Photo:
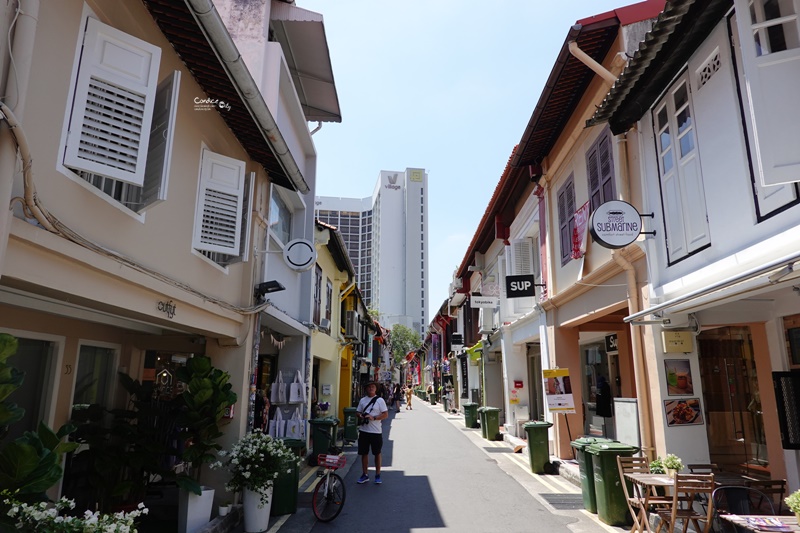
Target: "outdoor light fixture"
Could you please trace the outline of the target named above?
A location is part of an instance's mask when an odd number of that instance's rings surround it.
[[[795,274],[794,263],[789,263],[779,270],[768,277],[768,281],[772,284],[778,283],[787,279],[792,279],[798,276],[799,272]]]
[[[271,281],[262,282],[255,286],[254,291],[254,297],[258,299],[263,297],[267,294],[282,291],[286,289],[281,283],[276,280],[269,280]]]

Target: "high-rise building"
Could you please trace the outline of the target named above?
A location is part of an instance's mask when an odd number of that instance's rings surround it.
[[[428,277],[427,258],[427,174],[424,169],[409,168],[404,171],[381,171],[372,196],[364,198],[316,197],[315,202],[316,215],[319,220],[337,227],[340,231],[357,274],[358,285],[368,306],[380,312],[383,326],[388,327],[399,323],[423,334],[427,321],[426,313],[427,301],[426,282]]]

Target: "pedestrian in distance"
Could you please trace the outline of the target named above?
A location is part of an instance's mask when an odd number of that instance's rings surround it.
[[[377,395],[377,386],[373,381],[366,385],[366,396],[362,397],[357,407],[357,416],[359,420],[358,454],[361,458],[362,466],[362,475],[357,481],[360,485],[369,481],[368,468],[370,449],[374,457],[375,471],[375,484],[381,484],[381,453],[383,441],[382,432],[382,421],[388,417],[388,409],[383,398]]]
[[[400,385],[398,382],[394,386],[392,394],[392,401],[394,402],[395,410],[396,412],[400,412],[400,407],[402,396]]]
[[[413,391],[411,387],[406,387],[405,389],[406,403],[406,410],[413,410],[412,405]]]

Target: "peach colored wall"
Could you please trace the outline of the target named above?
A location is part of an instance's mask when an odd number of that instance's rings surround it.
[[[754,361],[758,378],[758,386],[761,402],[762,417],[767,445],[767,452],[769,460],[769,466],[772,479],[786,479],[786,465],[784,459],[784,452],[781,442],[777,407],[772,378],[772,368],[770,358],[765,323],[756,324],[749,324],[752,340],[754,355]]]
[[[573,457],[570,435],[573,439],[583,433],[584,421],[585,414],[579,374],[581,370],[581,362],[578,333],[578,329],[572,328],[555,327],[552,331],[553,337],[551,360],[555,360],[555,366],[570,369],[573,396],[576,414],[560,415],[554,416],[555,439],[554,448],[554,453],[558,458],[569,459]]]

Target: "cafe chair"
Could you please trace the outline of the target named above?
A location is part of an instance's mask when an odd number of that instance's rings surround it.
[[[750,487],[740,486],[724,486],[714,489],[711,498],[714,510],[714,530],[719,533],[748,533],[747,528],[729,522],[718,517],[723,514],[748,515],[775,515],[774,508],[768,496],[759,490]],[[761,502],[758,506],[755,502]]]
[[[715,463],[697,463],[695,464],[687,464],[686,468],[693,474],[701,474],[718,473],[722,472],[721,468]]]
[[[642,531],[647,529],[643,523],[647,518],[649,509],[645,509],[645,501],[647,501],[647,506],[654,508],[664,507],[672,504],[672,497],[667,497],[656,493],[654,487],[648,500],[641,486],[626,481],[625,474],[637,473],[640,474],[650,474],[649,460],[645,457],[627,457],[617,456],[618,468],[623,490],[629,510],[633,519],[634,523],[631,531]],[[630,484],[632,488],[629,492],[628,488]]]
[[[673,533],[679,520],[683,521],[682,532],[686,533],[690,522],[694,525],[694,530],[698,533],[707,533],[711,531],[714,505],[708,505],[706,509],[699,513],[695,508],[694,503],[698,495],[712,501],[711,496],[715,488],[714,474],[676,474],[673,489],[672,501],[670,507],[658,509],[657,514],[661,520],[657,526],[656,533],[660,533],[662,529],[667,528],[667,533]],[[701,528],[700,521],[705,522],[705,526]]]
[[[784,497],[786,490],[786,482],[785,478],[780,480],[754,480],[746,482],[745,486],[756,489],[764,494],[755,503],[757,507],[761,507],[765,502],[769,502],[773,505],[773,509],[777,514],[781,514]],[[775,504],[777,500],[777,509],[775,509]]]

